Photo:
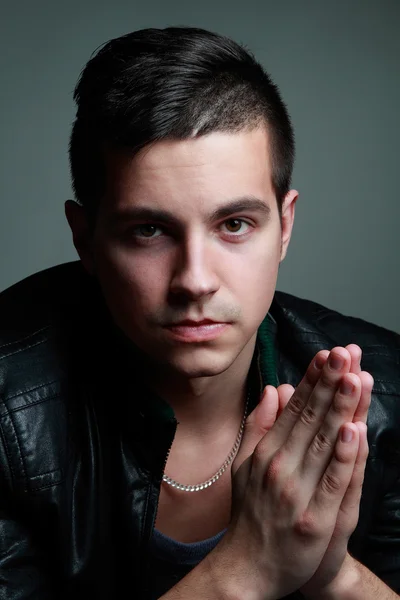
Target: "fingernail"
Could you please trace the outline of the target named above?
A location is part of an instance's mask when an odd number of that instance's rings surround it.
[[[341,381],[340,388],[340,392],[345,395],[349,395],[353,392],[355,387],[353,383],[348,381],[344,379],[344,380]]]
[[[321,370],[323,367],[325,363],[324,357],[322,356],[317,356],[314,362],[314,366],[317,370]]]
[[[343,427],[341,433],[341,438],[344,443],[348,443],[352,441],[353,437],[353,430],[347,427]]]
[[[332,369],[336,370],[340,370],[344,365],[344,360],[341,356],[333,354],[330,354],[329,359],[329,365]]]

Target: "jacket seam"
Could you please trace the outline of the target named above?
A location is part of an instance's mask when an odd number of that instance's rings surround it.
[[[11,341],[13,342],[8,342],[4,344],[0,344],[0,350],[9,346],[20,343],[27,340],[44,331],[50,328],[50,324],[46,326],[41,328],[33,332],[27,336],[21,338],[16,340]]]
[[[393,396],[397,397],[400,396],[400,392],[394,392],[383,390],[373,388],[372,393],[376,394],[377,395]],[[380,384],[381,383],[389,383],[393,384],[394,382],[387,381],[383,380],[378,380]]]
[[[7,463],[11,478],[11,480],[12,486],[16,479],[16,473],[11,458],[11,453],[10,453],[6,434],[5,436],[4,430],[2,426],[1,419],[0,421],[0,431],[3,442],[5,453],[7,459]],[[15,434],[15,428],[14,430],[14,436]],[[14,429],[14,425],[12,422],[13,427]]]
[[[46,489],[48,489],[59,486],[60,485],[66,480],[66,476],[64,476],[64,477],[56,482],[50,483],[42,486],[36,487],[31,487],[30,492],[33,493]],[[47,475],[47,473],[46,473],[42,475]]]
[[[60,468],[56,468],[46,472],[38,474],[39,475],[30,476],[29,480],[31,481],[53,473],[59,472],[61,470]]]
[[[316,327],[318,331],[314,331],[314,335],[320,335],[324,337],[329,339],[333,344],[335,341],[328,332],[324,332],[324,331],[320,329],[319,322],[322,314],[325,315],[329,315],[332,311],[324,308],[314,312],[314,316],[318,317],[315,319]],[[396,396],[400,395],[400,392],[394,392],[378,391],[372,390],[376,393],[387,395],[392,395]],[[395,385],[398,383],[389,380],[387,381],[381,379],[374,381],[381,383],[389,383]],[[305,344],[311,344],[314,342],[310,341],[301,340]],[[393,361],[399,364],[397,358]],[[379,354],[370,353],[370,356]],[[392,356],[390,360],[394,360]],[[311,333],[309,330],[307,333]],[[383,344],[381,347],[385,347]]]
[[[306,332],[306,333],[311,335],[318,339],[309,340],[303,339],[301,334],[296,334],[296,338],[298,338],[306,345],[310,345],[316,343],[321,337],[324,341],[328,338],[333,344],[334,340],[328,335],[330,334],[323,334],[318,332],[312,331],[308,331],[310,332]]]
[[[14,432],[16,442],[18,447],[20,458],[22,469],[22,473],[25,481],[24,490],[25,492],[27,488],[27,477],[25,461],[24,454],[23,456],[22,450],[15,426],[15,423],[11,413],[9,413],[10,421],[11,421]]]
[[[321,318],[327,315],[332,315],[330,314],[337,312],[331,310],[327,308],[324,308],[320,311],[314,311],[314,315],[319,316],[316,320],[316,325],[317,329],[323,333],[324,333],[324,331],[320,329],[319,324],[319,320],[320,322]],[[378,347],[387,347],[387,344],[376,344],[373,346]],[[346,318],[352,320],[355,318],[353,317],[348,317]],[[332,339],[330,335],[326,332],[325,333],[325,335],[329,335],[329,338]],[[335,313],[340,315],[341,317],[340,313]],[[357,320],[359,319],[354,319]]]
[[[42,340],[38,342],[37,343],[26,346],[8,354],[6,354],[0,357],[0,360],[3,359],[13,356],[30,349],[40,345],[44,343],[46,341]]]
[[[394,358],[390,353],[386,353],[372,352],[364,352],[363,350],[363,356],[381,356],[386,358],[390,358],[391,362],[393,362],[397,364],[400,364],[400,361]]]
[[[24,406],[11,409],[6,408],[6,411],[1,415],[0,413],[0,420],[5,416],[10,415],[29,408],[35,406],[42,404],[45,402],[52,400],[56,398],[60,398],[63,396],[60,394],[55,394],[53,395],[34,402],[32,402]]]
[[[368,347],[373,348],[371,347],[383,348],[387,348],[387,343],[386,345],[384,344],[369,344]]]
[[[302,330],[297,333],[298,337],[302,337],[303,334],[312,335],[324,338],[326,338],[326,334],[322,333],[323,332],[313,330],[301,329]],[[292,318],[292,322],[295,323],[298,321],[298,318],[293,319],[293,316]],[[286,312],[289,312],[285,309],[282,309]]]
[[[36,391],[51,385],[58,382],[60,380],[52,380],[52,381],[33,387],[5,397],[5,400],[11,400],[25,395],[34,391]],[[20,410],[18,409],[11,409],[14,410]],[[46,400],[47,398],[43,399]]]

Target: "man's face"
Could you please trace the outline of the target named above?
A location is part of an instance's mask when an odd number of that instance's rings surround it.
[[[182,141],[162,141],[146,148],[134,158],[113,154],[108,157],[108,183],[99,210],[91,245],[91,268],[99,279],[106,301],[115,321],[130,339],[151,359],[188,378],[216,375],[228,369],[246,348],[253,348],[257,329],[269,309],[274,294],[279,264],[290,238],[296,193],[289,193],[283,209],[282,228],[271,182],[271,169],[267,135],[263,127],[252,131],[232,134],[220,133]]]

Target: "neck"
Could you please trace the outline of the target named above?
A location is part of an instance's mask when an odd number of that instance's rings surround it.
[[[157,377],[152,376],[152,380],[158,382],[151,386],[156,393],[171,405],[174,411],[179,424],[179,437],[184,438],[188,437],[192,440],[206,440],[214,437],[216,431],[236,429],[242,417],[247,393],[246,384],[255,346],[255,335],[228,369],[222,373],[211,377],[200,377],[192,379],[186,379],[170,373],[157,373]]]

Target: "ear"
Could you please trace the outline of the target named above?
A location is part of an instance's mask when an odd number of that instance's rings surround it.
[[[94,265],[92,253],[92,239],[93,233],[88,222],[87,216],[82,206],[71,200],[67,200],[65,203],[65,214],[73,236],[73,242],[83,265],[90,275],[94,275]]]
[[[281,229],[281,253],[280,262],[282,262],[285,258],[291,237],[294,222],[295,210],[295,205],[299,195],[298,191],[293,189],[288,192],[285,197],[282,206]]]

